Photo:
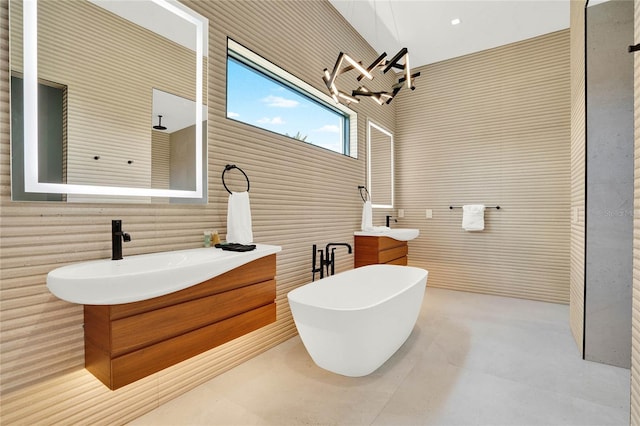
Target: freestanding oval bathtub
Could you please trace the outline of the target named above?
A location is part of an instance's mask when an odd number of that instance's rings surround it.
[[[300,287],[288,293],[288,298],[295,323],[302,341],[313,360],[319,367],[345,376],[358,377],[370,374],[382,365],[399,349],[409,336],[416,322],[424,296],[428,271],[414,267],[391,265],[369,265],[337,274]]]

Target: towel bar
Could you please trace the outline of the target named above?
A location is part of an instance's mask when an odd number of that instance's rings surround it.
[[[498,210],[501,208],[499,205],[495,205],[497,206],[484,206],[487,208],[494,208]],[[449,209],[459,208],[462,208],[462,206],[451,206],[450,204]]]
[[[247,181],[247,190],[245,191],[249,192],[250,186],[250,182],[248,177],[246,173],[240,168],[235,165],[226,165],[222,174],[222,182],[224,187],[230,194],[232,193],[227,186],[224,179],[224,176],[226,172],[232,169],[236,169],[240,171],[243,174]]]

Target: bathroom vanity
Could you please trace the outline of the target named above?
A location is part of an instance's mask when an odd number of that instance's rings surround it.
[[[403,228],[396,228],[380,227],[382,228],[370,231],[358,231],[354,232],[355,247],[354,262],[354,268],[362,266],[374,264],[384,264],[407,265],[408,245],[408,241],[419,237],[419,229]]]
[[[407,262],[408,246],[407,242],[384,236],[364,236],[354,235],[355,242],[354,265],[355,268],[373,264],[393,264],[406,266]]]
[[[114,390],[215,347],[276,321],[276,281],[276,254],[270,254],[247,263],[198,284],[162,296],[128,303],[95,305],[85,304],[84,309],[85,344],[85,367],[109,388]]]

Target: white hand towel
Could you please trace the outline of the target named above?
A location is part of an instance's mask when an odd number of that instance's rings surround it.
[[[363,231],[369,231],[373,229],[372,216],[372,205],[370,201],[366,201],[363,206],[362,216],[361,229]]]
[[[238,193],[234,192],[229,196],[228,204],[227,225],[227,230],[226,241],[233,243],[248,244],[253,242],[251,213],[250,208],[249,196],[248,192],[242,192]]]
[[[480,231],[484,230],[484,216],[485,206],[480,204],[476,205],[463,205],[463,213],[462,228],[467,231]]]

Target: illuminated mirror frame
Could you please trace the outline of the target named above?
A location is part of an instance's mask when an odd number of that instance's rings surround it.
[[[97,195],[140,196],[187,198],[203,198],[203,145],[202,140],[203,68],[204,42],[208,32],[208,20],[177,2],[166,0],[150,0],[157,5],[195,25],[196,29],[196,142],[196,174],[196,187],[195,191],[145,188],[131,188],[127,187],[50,183],[39,182],[38,169],[38,63],[37,0],[24,0],[23,22],[24,58],[24,142],[25,154],[24,158],[25,192],[73,194]],[[27,121],[26,117],[34,117]]]
[[[373,128],[390,137],[390,142],[389,140],[391,171],[390,175],[391,185],[391,204],[372,204],[372,208],[393,208],[395,195],[394,190],[394,141],[393,134],[370,120],[367,121],[368,126],[367,131],[367,184],[370,195],[370,199],[373,200],[375,189],[372,184],[372,146],[371,129]]]

